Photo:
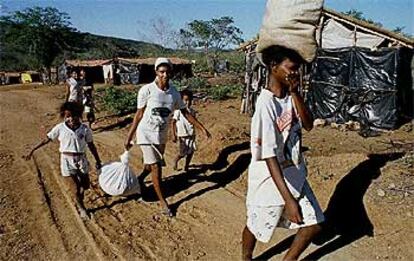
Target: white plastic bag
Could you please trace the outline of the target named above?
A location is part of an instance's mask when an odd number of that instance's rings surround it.
[[[317,45],[315,37],[315,30],[318,25],[322,10],[323,0],[268,0],[261,28],[260,30],[258,43],[256,51],[260,53],[269,46],[277,45],[294,50],[300,54],[305,61],[310,62],[315,58]]]
[[[139,183],[137,178],[134,174],[131,168],[128,166],[129,152],[125,151],[120,157],[121,162],[114,162],[104,165],[101,169],[101,173],[99,176],[99,184],[103,191],[110,195],[117,196],[127,196],[133,194],[140,194],[140,188]]]

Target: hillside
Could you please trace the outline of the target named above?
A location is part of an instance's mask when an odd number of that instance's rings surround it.
[[[155,44],[132,40],[98,35],[74,31],[75,32],[67,32],[70,42],[64,42],[65,49],[63,53],[59,55],[53,60],[52,65],[58,65],[65,59],[103,59],[115,57],[124,57],[155,56],[161,54],[167,54],[172,51]],[[31,54],[32,49],[26,41],[19,41],[15,36],[17,31],[21,30],[22,25],[8,24],[0,21],[0,71],[9,71],[34,69],[38,68],[38,63]],[[36,29],[28,30],[36,35]],[[32,36],[27,35],[28,39]]]
[[[158,45],[154,44],[140,41],[104,36],[96,35],[88,33],[80,33],[80,37],[82,38],[84,43],[83,48],[79,48],[76,52],[73,52],[71,58],[90,59],[101,59],[116,57],[128,57],[149,56],[153,56],[162,53],[168,53],[173,51]]]

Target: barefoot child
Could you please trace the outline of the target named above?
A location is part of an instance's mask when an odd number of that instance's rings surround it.
[[[176,143],[178,136],[179,146],[179,153],[175,159],[174,166],[173,165],[174,170],[177,170],[179,160],[186,157],[184,170],[188,172],[189,165],[194,153],[196,149],[195,137],[195,133],[194,126],[182,115],[180,110],[175,110],[174,113],[172,123],[171,122],[173,133],[173,142]],[[191,108],[193,96],[193,93],[189,90],[184,90],[180,92],[182,100],[186,106],[186,110],[195,118],[195,111]]]
[[[307,172],[303,156],[301,152],[301,130],[302,126],[308,131],[312,129],[313,125],[312,117],[307,110],[298,89],[298,70],[303,59],[293,50],[275,46],[271,46],[263,51],[263,61],[269,69],[269,80],[267,89],[263,89],[258,98],[256,108],[251,124],[251,145],[252,159],[249,167],[248,178],[248,189],[246,201],[247,209],[247,224],[244,229],[242,239],[242,248],[243,260],[251,260],[256,241],[268,242],[277,227],[292,229],[299,229],[293,242],[283,260],[297,260],[300,255],[310,243],[312,239],[320,229],[319,223],[323,221],[324,217],[319,205],[306,179]]]
[[[84,191],[89,188],[89,178],[88,174],[89,170],[89,163],[86,157],[85,151],[87,145],[96,161],[96,168],[101,169],[101,162],[92,138],[92,130],[80,121],[83,112],[83,108],[81,104],[76,102],[65,102],[60,109],[60,113],[64,121],[56,125],[47,135],[45,139],[33,147],[29,153],[25,157],[26,161],[30,159],[35,151],[53,140],[58,139],[60,143],[59,151],[61,155],[61,174],[70,190],[71,193],[76,202],[77,207],[81,217],[86,219],[87,215],[83,200],[84,196]]]
[[[96,109],[93,97],[93,90],[94,90],[93,86],[83,86],[84,94],[83,104],[84,106],[84,110],[86,114],[86,118],[89,124],[89,128],[93,129],[92,128],[92,125],[95,121],[95,115],[94,110]]]

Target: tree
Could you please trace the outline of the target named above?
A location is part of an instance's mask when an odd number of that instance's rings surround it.
[[[179,29],[178,38],[181,42],[181,48],[185,47],[188,51],[191,47],[196,48],[203,48],[207,64],[210,71],[214,71],[215,65],[219,57],[219,53],[232,44],[239,44],[243,41],[241,37],[242,31],[234,25],[234,21],[232,17],[226,16],[218,18],[214,18],[210,20],[194,20],[187,24],[186,28]]]
[[[164,47],[169,47],[167,48],[176,47],[173,45],[177,42],[174,40],[177,33],[172,24],[167,18],[163,17],[157,17],[148,21],[150,22],[138,21],[139,28],[138,33],[142,40],[150,42],[155,43]]]
[[[27,56],[29,56],[27,60],[30,67],[38,69],[45,69],[48,73],[50,70],[50,66],[54,63],[55,59],[71,46],[74,38],[72,33],[76,31],[71,25],[70,18],[67,13],[61,12],[58,9],[50,7],[35,7],[25,9],[22,11],[17,11],[10,15],[0,17],[0,22],[5,29],[1,41],[10,52],[23,53]]]
[[[194,35],[190,32],[184,29],[180,29],[176,34],[174,38],[174,39],[177,49],[186,49],[188,52],[194,45],[195,47],[194,39]]]
[[[243,41],[241,37],[242,31],[237,27],[233,25],[234,21],[232,17],[225,16],[220,18],[214,18],[210,20],[206,21],[202,20],[195,20],[187,24],[187,28],[181,29],[179,33],[182,38],[187,40],[186,44],[190,43],[195,48],[199,47],[203,48],[205,53],[208,54],[211,49],[218,51],[222,50],[231,44],[239,44]]]

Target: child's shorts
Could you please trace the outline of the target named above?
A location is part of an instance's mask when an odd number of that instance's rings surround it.
[[[165,149],[165,144],[146,144],[144,145],[140,145],[143,155],[143,160],[144,164],[149,164],[147,165],[158,163],[164,165],[164,160],[163,156]]]
[[[179,152],[181,157],[183,157],[187,155],[193,154],[196,149],[195,137],[193,136],[190,136],[186,137],[179,137]]]
[[[72,175],[76,175],[80,173],[88,175],[89,169],[89,163],[87,159],[85,154],[77,155],[69,155],[61,153],[61,175],[65,177],[68,177]]]
[[[318,224],[324,221],[324,216],[315,196],[307,181],[305,181],[301,195],[298,199],[298,203],[303,217],[303,224],[298,224],[290,222],[285,216],[284,205],[278,206],[271,206],[267,207],[247,205],[247,226],[251,233],[255,236],[257,240],[264,242],[268,242],[271,238],[276,227],[280,227],[290,229],[295,229]]]

